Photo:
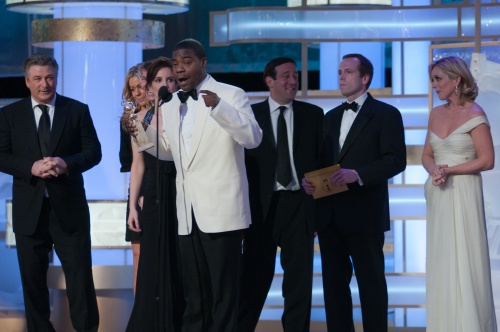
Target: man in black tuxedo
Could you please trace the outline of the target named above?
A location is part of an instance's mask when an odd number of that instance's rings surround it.
[[[101,159],[101,147],[87,106],[75,100],[56,94],[58,65],[54,58],[45,54],[34,54],[24,61],[25,82],[32,96],[6,106],[0,110],[0,171],[13,175],[13,226],[22,282],[28,331],[55,331],[50,321],[50,308],[47,278],[50,251],[54,248],[61,262],[65,276],[72,323],[75,331],[97,331],[99,319],[96,297],[93,280],[90,245],[90,219],[83,181],[82,173],[98,164]]]
[[[237,332],[254,331],[260,315],[274,276],[277,247],[281,248],[280,260],[284,271],[283,294],[285,302],[282,320],[284,331],[308,331],[310,323],[313,263],[313,201],[300,187],[300,180],[306,172],[313,170],[321,148],[323,112],[318,106],[295,100],[298,87],[298,75],[295,61],[284,56],[270,61],[264,71],[264,80],[270,91],[270,98],[252,106],[255,116],[263,132],[263,140],[257,148],[245,150],[245,158],[249,187],[252,224],[244,233],[244,240],[238,324]],[[285,131],[283,140],[283,126]]]
[[[388,298],[384,267],[384,232],[390,229],[388,186],[388,180],[404,170],[406,166],[406,153],[403,124],[401,114],[396,108],[375,99],[367,92],[373,76],[373,67],[370,61],[360,54],[349,54],[344,56],[339,68],[340,91],[348,101],[326,113],[324,124],[324,143],[318,164],[318,169],[340,163],[341,168],[332,175],[330,179],[333,185],[347,185],[349,190],[316,200],[316,221],[322,261],[322,271],[326,314],[328,331],[343,332],[354,331],[353,323],[351,294],[349,286],[354,268],[359,289],[363,320],[364,332],[378,332],[387,331],[387,320]],[[303,178],[302,184],[307,193],[313,193],[314,187]]]

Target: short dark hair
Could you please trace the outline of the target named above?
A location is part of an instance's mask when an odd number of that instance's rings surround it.
[[[28,57],[24,62],[23,68],[24,72],[24,75],[26,79],[29,77],[29,70],[31,66],[50,66],[54,68],[56,72],[56,78],[57,76],[59,67],[57,61],[50,55],[42,53],[35,53]]]
[[[176,44],[173,49],[173,52],[182,49],[188,49],[192,50],[197,57],[201,60],[207,57],[206,54],[205,50],[202,44],[198,41],[194,39],[189,38],[181,41]]]
[[[276,71],[276,67],[286,63],[293,63],[296,67],[296,62],[292,59],[288,57],[277,57],[279,58],[275,58],[268,62],[264,70],[263,75],[264,80],[265,82],[265,78],[269,76],[270,77],[274,80],[276,79],[277,72]]]
[[[359,60],[359,67],[358,69],[360,73],[360,76],[363,77],[364,75],[368,75],[369,79],[366,86],[366,89],[368,89],[372,81],[374,71],[372,63],[364,56],[360,54],[354,53],[350,54],[348,54],[344,55],[342,59],[351,58],[355,58]]]
[[[145,61],[139,64],[138,63],[139,68],[141,71],[143,70],[147,72],[155,60],[156,59],[152,59]],[[146,79],[145,77],[144,79]]]
[[[168,68],[173,69],[172,63],[170,59],[163,56],[161,56],[154,60],[147,71],[146,85],[149,86],[151,85],[156,76],[160,70],[167,67]]]

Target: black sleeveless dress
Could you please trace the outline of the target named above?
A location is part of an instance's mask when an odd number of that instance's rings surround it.
[[[143,179],[141,191],[144,197],[143,209],[139,213],[139,220],[142,231],[141,241],[141,251],[139,261],[135,301],[126,331],[130,332],[159,331],[180,331],[184,306],[178,241],[176,209],[176,186],[175,182],[176,172],[173,161],[162,161],[144,151],[143,153],[146,169]],[[159,199],[157,204],[158,191]]]

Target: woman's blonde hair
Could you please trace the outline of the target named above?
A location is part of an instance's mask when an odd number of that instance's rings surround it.
[[[431,72],[434,67],[438,67],[452,80],[460,76],[461,80],[456,88],[456,93],[458,97],[458,103],[462,105],[469,101],[474,101],[478,94],[478,88],[473,76],[465,62],[461,58],[454,56],[447,56],[449,57],[444,57],[433,62],[429,67],[429,76],[432,80]]]
[[[130,119],[131,115],[129,110],[125,107],[125,103],[130,102],[135,102],[134,97],[130,88],[129,81],[131,78],[136,77],[142,79],[141,71],[142,67],[142,64],[137,64],[139,65],[132,66],[128,71],[125,78],[125,82],[122,93],[122,101],[124,109],[121,117],[120,122],[122,127],[126,132],[126,122]],[[152,106],[151,102],[148,100],[145,108],[148,109]],[[133,112],[137,112],[142,108],[136,108]]]

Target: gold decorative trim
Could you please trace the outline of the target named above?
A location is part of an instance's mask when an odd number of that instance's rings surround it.
[[[32,45],[37,47],[48,48],[53,48],[54,42],[67,41],[107,41],[130,42],[137,42],[142,43],[144,49],[149,49],[160,48],[164,46],[165,34],[165,26],[164,22],[149,20],[116,19],[98,18],[70,18],[66,19],[46,19],[34,20],[32,23]]]

